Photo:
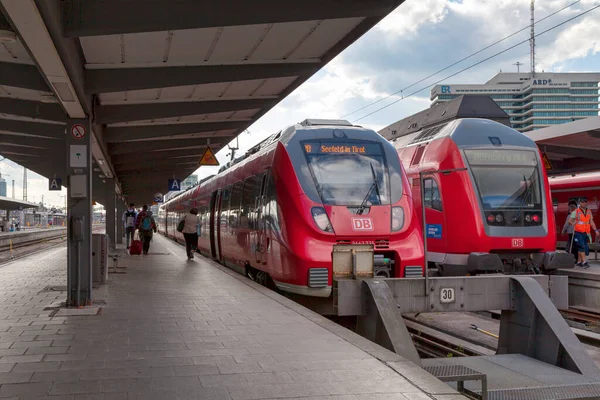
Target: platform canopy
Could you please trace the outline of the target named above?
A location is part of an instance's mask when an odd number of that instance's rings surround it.
[[[528,132],[527,135],[536,142],[541,151],[546,154],[551,164],[547,174],[554,175],[582,172],[600,171],[600,116],[592,117]]]
[[[115,177],[121,193],[130,201],[149,202],[156,191],[166,192],[168,178],[183,179],[198,168],[198,162],[207,145],[217,151],[242,132],[300,85],[402,3],[404,0],[305,0],[296,2],[277,0],[126,0],[0,0],[0,32],[4,31],[0,48],[0,153],[42,175],[64,161],[65,119],[92,117],[95,180]],[[14,42],[7,41],[6,30],[17,34]]]
[[[36,208],[36,209],[40,207],[39,204],[29,202],[2,196],[0,196],[0,210],[22,210]]]

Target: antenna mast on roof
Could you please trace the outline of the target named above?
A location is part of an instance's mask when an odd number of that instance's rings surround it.
[[[520,66],[524,64],[522,62],[521,64],[518,60],[517,62],[512,65],[516,65],[518,70],[519,73],[520,71]]]
[[[531,0],[530,10],[531,12],[531,21],[530,44],[530,56],[531,72],[532,78],[534,78],[536,73],[535,68],[535,45],[534,14],[534,6],[535,0]]]

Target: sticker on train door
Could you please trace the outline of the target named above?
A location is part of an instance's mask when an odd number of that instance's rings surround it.
[[[373,226],[372,219],[370,218],[352,218],[352,222],[353,230],[358,231],[369,231],[373,230]]]
[[[513,238],[512,241],[512,248],[522,248],[524,245],[524,240],[521,238]]]

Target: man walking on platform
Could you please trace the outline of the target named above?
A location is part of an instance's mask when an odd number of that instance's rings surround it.
[[[134,235],[136,228],[137,213],[134,207],[134,203],[130,203],[129,209],[124,212],[122,218],[124,224],[126,237],[126,244],[128,250],[130,246],[130,241],[134,241]]]
[[[139,214],[136,221],[136,226],[140,233],[141,238],[143,241],[143,254],[147,255],[149,250],[150,242],[152,239],[153,232],[156,233],[157,229],[155,221],[152,215],[148,210],[148,206],[143,204],[142,210]]]
[[[578,258],[576,266],[586,268],[586,269],[590,267],[586,258],[589,254],[589,248],[588,243],[592,242],[591,233],[591,229],[593,229],[597,237],[600,234],[594,222],[592,212],[588,208],[587,197],[581,197],[579,201],[579,207],[571,213],[570,220],[570,224],[574,226],[574,242],[576,242],[578,246]]]

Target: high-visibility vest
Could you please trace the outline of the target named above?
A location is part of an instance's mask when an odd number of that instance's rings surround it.
[[[585,214],[580,208],[577,208],[576,213],[576,220],[574,230],[578,232],[589,234],[591,230],[590,225],[591,217],[591,213],[588,209]]]

